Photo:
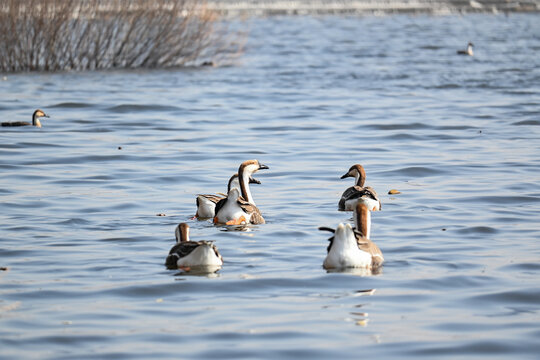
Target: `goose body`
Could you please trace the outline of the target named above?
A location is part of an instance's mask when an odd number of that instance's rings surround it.
[[[382,208],[379,197],[374,189],[368,186],[364,187],[366,175],[363,166],[359,164],[356,164],[351,167],[347,173],[341,176],[341,180],[348,177],[355,177],[355,185],[345,190],[338,204],[338,209],[342,211],[353,211],[355,208],[357,203],[360,202],[364,203],[370,211],[378,211]]]
[[[225,198],[226,196],[222,194],[199,194],[196,199],[197,207],[196,218],[213,218],[215,215],[215,208],[217,203],[221,200]],[[233,188],[240,188],[238,173],[235,173],[229,180],[227,189],[227,193]],[[260,181],[252,177],[249,178],[249,183],[253,183],[260,184]]]
[[[2,122],[1,125],[3,127],[11,127],[30,126],[35,126],[41,128],[41,124],[40,119],[44,117],[49,118],[49,116],[39,109],[38,109],[36,110],[35,110],[32,116],[32,122],[16,121],[18,122]]]
[[[218,268],[222,266],[223,260],[216,246],[210,241],[191,241],[189,238],[189,227],[186,223],[182,223],[177,226],[175,233],[177,242],[171,249],[166,259],[165,264],[169,269],[175,269],[180,268],[186,270],[188,270],[194,267],[201,267]]]
[[[469,42],[466,50],[459,50],[458,49],[457,54],[461,55],[474,56],[473,49],[474,44],[470,42]]]
[[[353,229],[350,224],[346,224],[340,223],[336,230],[322,227],[318,229],[334,232],[334,236],[329,239],[330,243],[327,249],[327,255],[323,263],[324,269],[357,268],[376,269],[383,263],[384,259],[382,253],[376,244],[363,234],[368,233],[368,228],[370,224],[369,209],[362,203],[358,203],[355,212],[355,221],[357,224],[357,228]]]
[[[255,203],[252,197],[249,186],[249,179],[253,173],[261,169],[268,169],[267,165],[262,165],[256,160],[248,160],[241,164],[238,172],[240,189],[236,188],[232,188],[225,199],[220,200],[216,205],[215,212],[214,223],[219,224],[233,225],[254,224],[264,224],[265,221]]]

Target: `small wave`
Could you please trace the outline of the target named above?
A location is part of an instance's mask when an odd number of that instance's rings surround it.
[[[433,127],[422,123],[415,122],[417,123],[401,124],[371,124],[366,126],[362,126],[362,128],[368,128],[376,130],[411,130],[430,129]]]
[[[472,126],[468,126],[462,125],[464,126],[439,126],[434,128],[434,129],[439,130],[475,130],[479,128]]]
[[[520,126],[538,126],[540,125],[540,121],[538,120],[523,120],[525,121],[520,121],[512,123],[511,125]]]
[[[468,203],[468,202],[480,204],[481,203],[491,204],[498,205],[520,205],[530,203],[535,203],[540,201],[540,197],[528,196],[476,196],[478,197],[473,197],[461,199],[461,200],[456,198],[453,200],[458,201],[464,201],[464,203]]]
[[[494,234],[498,232],[498,230],[492,227],[484,226],[475,226],[473,227],[468,227],[461,229],[460,229],[455,232],[462,234]]]
[[[76,124],[80,124],[84,125],[89,124],[95,124],[96,122],[97,121],[87,120],[79,119],[77,120],[73,120],[72,123]]]
[[[256,127],[252,127],[251,130],[260,131],[316,131],[327,130],[327,128],[326,127],[318,126],[308,126],[304,127],[294,126],[260,126]]]
[[[384,137],[387,139],[400,140],[419,140],[423,139],[423,137],[407,133],[400,133],[396,134]]]
[[[429,167],[415,166],[411,167],[407,167],[395,170],[387,171],[383,172],[383,173],[395,175],[403,175],[413,177],[426,177],[438,175],[446,173],[445,171]]]
[[[503,354],[522,352],[519,345],[507,342],[491,341],[484,340],[484,341],[463,342],[458,346],[449,346],[446,344],[434,345],[436,344],[428,345],[422,349],[417,349],[410,352],[410,355],[421,356],[431,358],[439,356],[443,354],[450,357],[460,355],[467,355],[470,357],[480,354],[484,355],[489,354],[500,356]]]
[[[53,148],[61,148],[66,146],[58,144],[51,143],[47,143],[29,142],[23,142],[19,144],[24,148],[31,147],[39,147],[44,148],[42,147]]]
[[[90,221],[87,220],[82,218],[71,218],[73,219],[69,219],[62,221],[58,222],[55,224],[62,225],[83,225],[90,224]]]
[[[421,49],[430,50],[436,50],[445,49],[445,48],[441,46],[431,45],[426,45],[418,47]]]
[[[55,104],[49,107],[52,108],[87,108],[92,107],[95,105],[86,103],[70,102],[64,102],[62,103]]]
[[[458,89],[462,87],[462,85],[453,83],[450,83],[446,84],[442,84],[434,86],[429,86],[425,88],[427,89],[434,89],[443,90]]]
[[[143,105],[135,104],[123,104],[108,108],[107,110],[112,112],[121,113],[139,112],[150,111],[174,111],[181,110],[181,108],[173,106],[163,105],[153,105],[141,104]]]
[[[497,292],[489,294],[485,294],[471,297],[470,299],[474,301],[478,301],[483,304],[491,302],[492,303],[498,303],[507,306],[514,304],[523,304],[538,305],[538,300],[540,297],[540,289],[531,289],[529,290],[514,290]]]
[[[527,271],[536,272],[540,271],[540,264],[538,263],[529,262],[525,263],[512,264],[501,267],[501,270],[506,271],[515,271],[522,272]]]

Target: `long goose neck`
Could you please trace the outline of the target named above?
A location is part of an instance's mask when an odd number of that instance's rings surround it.
[[[361,173],[360,171],[356,171],[355,178],[355,185],[362,187],[364,186],[365,182],[365,174]]]
[[[371,214],[367,207],[363,204],[359,203],[357,206],[355,213],[355,225],[356,229],[360,232],[368,239],[370,239],[371,223]]]
[[[241,194],[244,199],[250,203],[254,205],[255,205],[255,203],[252,197],[252,196],[249,185],[249,180],[251,175],[244,170],[246,169],[242,167],[239,172],[239,179]]]
[[[41,127],[41,124],[39,119],[34,113],[32,120],[32,125],[37,127]]]
[[[238,176],[239,175],[235,174],[229,179],[227,190],[227,194],[233,187],[238,187]]]
[[[190,241],[189,236],[189,227],[185,223],[181,224],[177,227],[175,232],[177,243],[186,242]]]

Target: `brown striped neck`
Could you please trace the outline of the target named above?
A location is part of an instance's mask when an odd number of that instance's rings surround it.
[[[355,209],[354,218],[356,230],[362,234],[362,235],[368,239],[370,238],[371,220],[371,214],[366,205],[359,201]]]
[[[242,163],[239,168],[238,172],[240,189],[242,197],[247,201],[255,205],[252,195],[250,190],[249,183],[251,176],[254,172],[258,170],[259,165],[257,160],[249,160]]]
[[[364,166],[358,165],[355,168],[355,185],[362,187],[364,186],[366,177],[365,171],[363,167]]]
[[[253,199],[251,193],[249,185],[249,175],[244,175],[239,178],[241,194],[244,199],[250,203],[255,204]]]
[[[186,242],[190,241],[189,236],[189,227],[190,226],[185,223],[180,223],[177,227],[175,231],[175,235],[176,237],[177,243]]]
[[[251,182],[260,183],[259,181],[252,178],[251,175],[257,171],[261,169],[269,169],[267,165],[260,164],[258,160],[248,160],[243,162],[240,166],[238,171],[240,188],[243,198],[251,204],[255,205],[250,189],[249,184]]]

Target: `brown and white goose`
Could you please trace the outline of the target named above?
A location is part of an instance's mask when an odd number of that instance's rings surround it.
[[[366,176],[363,166],[359,164],[352,165],[348,172],[340,177],[343,179],[349,177],[355,177],[355,185],[345,190],[338,204],[338,209],[342,211],[350,211],[354,210],[357,202],[361,201],[372,211],[376,211],[381,210],[382,207],[377,194],[373,188],[368,186],[364,187]]]
[[[370,226],[369,210],[363,203],[358,202],[355,212],[355,221],[357,224],[357,228],[353,229],[350,224],[346,224],[340,223],[336,230],[325,227],[320,227],[319,230],[331,231],[334,235],[329,239],[330,243],[327,249],[327,255],[322,265],[326,269],[357,268],[375,269],[381,266],[384,260],[381,250],[368,237],[364,235],[368,233]]]
[[[216,247],[211,241],[190,241],[189,234],[189,225],[185,223],[180,223],[175,230],[176,239],[177,243],[172,247],[166,259],[165,264],[169,269],[178,269],[178,268],[189,271],[192,268],[206,267],[210,270],[217,270],[223,265],[223,260]]]
[[[216,205],[215,212],[214,223],[219,224],[233,225],[252,224],[264,224],[265,221],[255,203],[252,196],[249,186],[249,179],[254,172],[263,169],[269,169],[266,165],[260,164],[258,160],[246,160],[240,166],[238,172],[240,189],[236,188],[232,188],[225,199],[220,200]]]
[[[19,121],[15,122],[3,122],[2,121],[1,126],[6,127],[11,127],[30,126],[30,125],[35,126],[41,128],[41,124],[40,119],[44,117],[49,118],[49,116],[39,109],[38,109],[34,111],[32,118],[32,122]]]
[[[218,202],[226,197],[228,195],[219,193],[217,194],[199,194],[196,199],[197,211],[194,218],[205,219],[214,218],[215,214],[215,207]],[[240,188],[238,173],[234,173],[229,180],[227,188],[227,193],[233,188]],[[260,181],[252,177],[249,178],[249,183],[261,184]]]

